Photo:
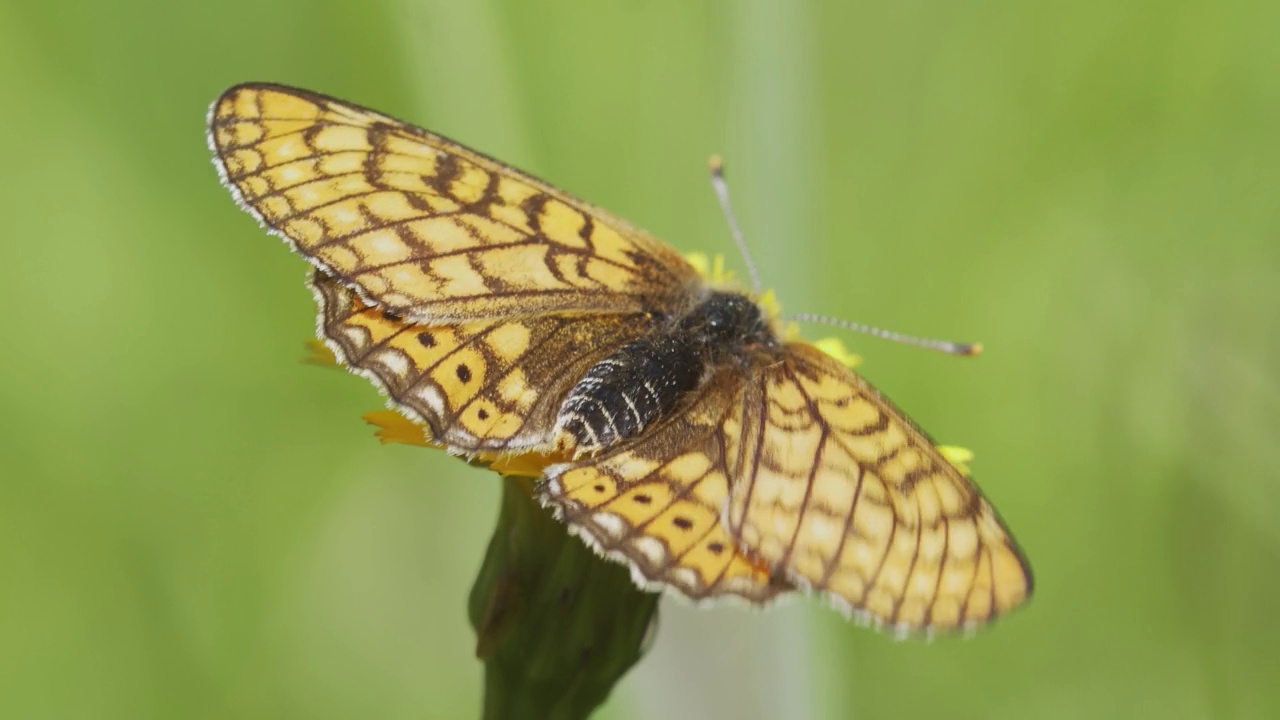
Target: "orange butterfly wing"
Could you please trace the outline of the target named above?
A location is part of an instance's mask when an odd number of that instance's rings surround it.
[[[440,323],[566,312],[626,314],[654,310],[678,312],[705,290],[700,276],[677,252],[620,219],[499,162],[438,135],[362,107],[303,90],[267,84],[245,84],[228,89],[210,108],[209,141],[222,177],[242,207],[327,274],[356,289],[371,303],[417,322]]]
[[[1024,603],[1033,588],[1030,569],[1006,528],[973,482],[943,457],[929,438],[858,375],[811,345],[793,342],[787,346],[782,361],[763,366],[748,380],[740,407],[722,429],[734,489],[724,517],[727,527],[743,546],[798,585],[827,594],[836,604],[874,622],[902,630],[931,629],[948,630],[979,625]]]

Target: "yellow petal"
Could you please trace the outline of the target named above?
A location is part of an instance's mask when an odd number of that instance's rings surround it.
[[[940,445],[936,447],[942,455],[965,476],[971,476],[971,471],[968,463],[972,462],[974,458],[974,454],[970,449],[960,446],[944,445]]]
[[[365,421],[377,427],[376,434],[383,444],[397,443],[415,445],[426,447],[437,447],[428,441],[428,435],[424,427],[411,421],[396,411],[385,409],[366,413],[362,416]]]
[[[815,341],[814,345],[829,356],[848,367],[853,368],[860,364],[861,358],[859,355],[849,352],[840,339],[833,337],[827,337]]]
[[[329,367],[340,367],[340,364],[330,348],[318,339],[312,338],[306,342],[307,352],[303,359],[304,362]]]

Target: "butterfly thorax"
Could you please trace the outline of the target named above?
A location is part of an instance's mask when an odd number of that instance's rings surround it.
[[[579,454],[607,448],[634,436],[680,407],[682,401],[721,367],[736,365],[746,367],[754,353],[777,347],[778,342],[757,304],[740,293],[714,291],[686,314],[660,322],[651,332],[629,343],[591,367],[566,396],[559,413],[558,433],[560,445],[571,447]]]

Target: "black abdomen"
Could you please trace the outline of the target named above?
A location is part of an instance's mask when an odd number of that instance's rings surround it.
[[[626,345],[591,368],[566,396],[559,413],[558,430],[568,435],[578,452],[589,452],[608,447],[637,435],[649,425],[675,408],[686,394],[698,387],[712,366],[745,358],[747,350],[755,346],[773,343],[773,338],[757,306],[743,295],[716,292],[686,315],[642,338]]]
[[[579,450],[589,451],[609,446],[637,434],[651,422],[676,404],[685,393],[696,388],[701,379],[705,364],[694,346],[672,335],[663,335],[632,342],[591,368],[568,395],[560,412],[560,426],[573,437]]]

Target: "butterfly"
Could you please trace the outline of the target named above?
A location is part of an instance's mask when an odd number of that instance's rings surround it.
[[[905,632],[972,628],[1025,603],[1033,587],[1029,564],[988,501],[915,424],[849,367],[791,333],[751,295],[710,282],[678,252],[627,222],[511,167],[436,134],[366,108],[305,90],[253,82],[229,88],[210,108],[207,137],[222,179],[240,206],[312,264],[310,282],[319,306],[318,334],[344,365],[378,385],[393,407],[422,426],[430,442],[460,455],[502,457],[544,453],[553,458],[536,487],[539,500],[598,552],[627,565],[642,588],[669,589],[694,602],[734,596],[756,605],[798,588],[819,593],[855,617]]]

